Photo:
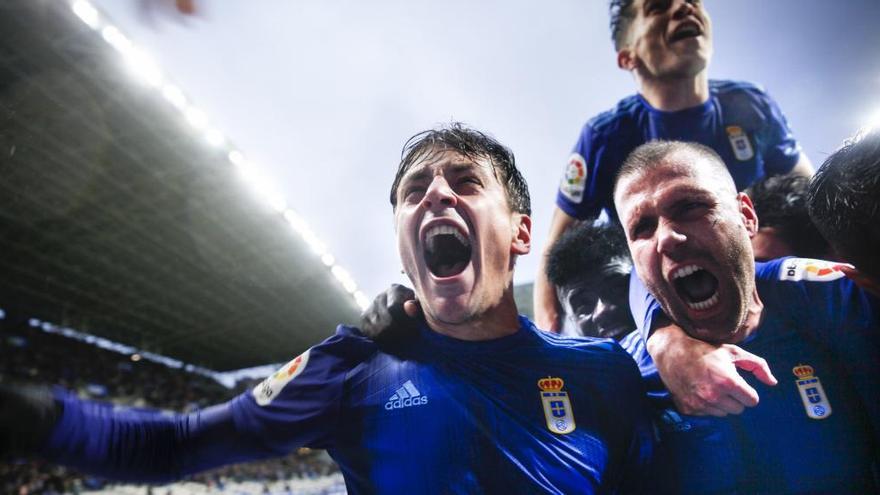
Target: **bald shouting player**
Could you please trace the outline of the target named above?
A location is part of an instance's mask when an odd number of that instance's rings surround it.
[[[549,235],[536,277],[533,300],[538,327],[556,331],[560,328],[559,308],[555,293],[545,274],[546,255],[558,238],[578,221],[595,216],[605,208],[615,218],[612,200],[613,179],[626,157],[639,145],[655,139],[671,139],[697,142],[708,146],[721,156],[733,178],[737,190],[742,190],[763,176],[793,172],[810,176],[812,166],[793,136],[779,107],[760,87],[747,82],[712,80],[708,79],[708,67],[712,54],[712,23],[705,8],[699,0],[612,0],[610,11],[612,36],[619,68],[632,73],[639,92],[620,101],[615,108],[591,119],[583,127],[568,162],[558,193]],[[638,308],[638,293],[630,302]],[[641,287],[631,283],[631,291]]]

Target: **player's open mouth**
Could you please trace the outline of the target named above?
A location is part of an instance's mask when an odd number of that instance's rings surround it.
[[[471,260],[472,251],[471,244],[467,236],[460,232],[455,226],[445,224],[429,227],[424,236],[424,258],[426,265],[432,274],[440,278],[450,277],[459,274],[467,267]]]
[[[678,26],[669,38],[669,43],[674,43],[681,40],[697,37],[703,34],[702,30],[698,24],[694,22],[684,22]]]
[[[703,310],[711,308],[718,303],[720,299],[718,293],[718,279],[708,271],[695,265],[688,265],[677,269],[673,274],[671,278],[678,295],[691,309],[698,310]]]

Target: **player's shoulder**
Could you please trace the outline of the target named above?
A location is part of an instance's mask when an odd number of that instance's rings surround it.
[[[630,129],[638,120],[639,115],[648,110],[643,101],[638,95],[634,94],[622,99],[612,108],[602,112],[588,120],[584,126],[584,130],[589,130],[593,135],[604,137],[618,136],[623,131]]]
[[[845,274],[841,269],[848,265],[844,263],[810,258],[786,257],[762,263],[756,263],[756,280],[793,284],[806,282],[823,283],[833,282],[845,278]]]
[[[738,80],[713,80],[709,81],[710,94],[720,97],[743,95],[757,96],[766,97],[766,91],[762,85],[753,82]]]
[[[616,340],[604,338],[562,336],[544,331],[536,330],[537,337],[543,341],[545,346],[557,353],[575,360],[590,359],[606,361],[610,364],[632,365],[633,359]]]

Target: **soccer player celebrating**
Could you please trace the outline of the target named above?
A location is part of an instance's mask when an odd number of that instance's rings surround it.
[[[659,468],[654,478],[657,493],[876,493],[879,487],[874,473],[878,444],[878,395],[880,303],[845,278],[839,264],[810,259],[784,258],[755,265],[750,238],[758,231],[758,219],[747,195],[738,192],[720,157],[708,148],[694,143],[656,142],[641,146],[627,158],[616,181],[614,199],[639,276],[676,326],[660,325],[666,344],[650,352],[663,375],[663,360],[680,348],[682,328],[692,337],[725,345],[736,344],[766,358],[771,368],[785,378],[775,387],[762,389],[762,403],[738,416],[723,418],[683,416],[668,404],[660,423],[660,448],[655,458]],[[647,328],[660,311],[649,311],[644,317]],[[656,373],[646,377],[656,385],[662,386]]]
[[[794,172],[810,176],[813,168],[795,140],[777,104],[758,86],[744,82],[708,80],[707,68],[712,54],[712,26],[707,12],[699,0],[612,0],[610,11],[612,36],[619,66],[633,75],[639,89],[637,94],[621,100],[614,109],[596,116],[584,125],[567,164],[557,197],[548,240],[536,278],[534,296],[536,322],[541,329],[558,330],[560,319],[556,295],[545,274],[546,254],[556,240],[579,220],[594,216],[606,208],[613,218],[612,185],[618,169],[630,152],[643,143],[657,139],[670,139],[702,143],[716,151],[724,160],[738,190],[742,190],[761,176]]]
[[[48,426],[38,451],[48,459],[109,477],[136,480],[166,480],[221,464],[283,454],[303,445],[327,449],[340,466],[350,493],[601,493],[637,489],[640,469],[651,449],[651,437],[640,376],[634,362],[615,342],[560,339],[537,330],[531,322],[517,314],[512,287],[514,260],[530,250],[529,194],[510,151],[486,135],[457,124],[417,135],[406,145],[391,193],[400,258],[422,306],[424,321],[396,355],[387,354],[353,328],[340,326],[334,336],[300,355],[252,390],[224,404],[193,414],[170,416],[152,412],[117,410],[60,393],[52,401],[8,391],[3,409],[32,407]],[[4,421],[2,436],[16,437],[16,430]]]

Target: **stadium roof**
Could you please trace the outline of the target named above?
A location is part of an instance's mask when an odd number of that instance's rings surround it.
[[[347,290],[331,275],[328,266],[278,212],[256,199],[229,161],[227,149],[206,143],[156,89],[132,79],[118,54],[98,34],[76,18],[66,1],[23,0],[0,3],[0,292],[0,305],[10,314],[38,318],[219,371],[287,360],[313,343],[331,334],[337,322],[355,323],[359,309]]]

